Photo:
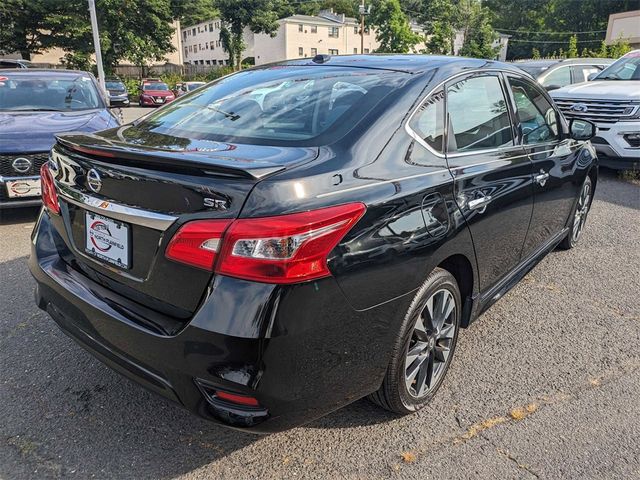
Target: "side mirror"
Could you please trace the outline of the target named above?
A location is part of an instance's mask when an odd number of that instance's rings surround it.
[[[591,81],[595,79],[599,73],[600,72],[593,72],[587,76],[587,81]]]
[[[561,87],[562,86],[553,84],[544,87],[546,91],[550,91],[555,90],[561,88]]]
[[[589,140],[595,136],[597,132],[597,128],[595,124],[589,121],[576,118],[572,118],[569,123],[569,132],[572,139],[581,141],[585,141]]]

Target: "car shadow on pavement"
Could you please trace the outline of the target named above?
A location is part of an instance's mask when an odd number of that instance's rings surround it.
[[[193,471],[263,438],[257,435],[229,430],[198,418],[110,370],[61,332],[47,314],[36,308],[31,291],[35,284],[28,271],[27,256],[0,263],[0,382],[0,478],[58,478],[73,474],[78,478],[169,478]]]
[[[40,207],[31,207],[27,208],[0,209],[0,225],[31,223],[37,219]]]
[[[596,186],[596,199],[607,202],[612,204],[634,209],[640,211],[640,184],[622,180],[618,177],[618,173],[609,169],[601,168],[599,172],[599,176],[598,183],[604,183],[615,184],[615,187],[606,189]]]

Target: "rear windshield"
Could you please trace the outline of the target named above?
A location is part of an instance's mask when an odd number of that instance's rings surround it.
[[[93,80],[87,75],[80,74],[76,76],[67,75],[63,76],[57,75],[48,76],[42,75],[25,75],[6,73],[2,72],[0,76],[0,110],[5,111],[73,111],[95,109],[103,106]]]
[[[122,82],[116,81],[106,81],[105,84],[106,88],[112,90],[124,90],[125,88],[124,84]]]
[[[330,143],[348,130],[390,92],[404,84],[410,76],[405,73],[370,69],[321,66],[277,66],[272,68],[250,70],[226,77],[201,88],[142,120],[133,130],[157,133],[180,137],[239,143],[285,145],[313,145],[315,139],[323,144]],[[326,138],[318,139],[324,133]]]

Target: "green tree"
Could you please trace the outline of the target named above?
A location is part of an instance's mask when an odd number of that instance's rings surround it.
[[[376,40],[381,44],[376,52],[383,53],[406,53],[410,52],[412,48],[422,40],[422,36],[412,31],[407,16],[403,13],[399,0],[376,0],[372,7],[372,12],[368,19],[370,25],[376,27]]]
[[[460,3],[458,7],[464,35],[463,45],[458,54],[465,56],[480,58],[492,59],[496,57],[501,48],[494,44],[499,37],[491,25],[491,12],[482,6],[478,0],[467,0]]]
[[[532,59],[540,59],[541,57],[540,51],[536,48],[533,48],[532,51]]]
[[[615,42],[608,46],[608,57],[617,59],[621,57],[632,50],[632,48],[627,40],[622,38],[618,38]]]
[[[568,58],[574,58],[578,57],[578,41],[577,34],[576,36],[575,34],[570,37],[569,42],[569,47],[567,53]]]
[[[253,33],[263,33],[275,36],[279,26],[278,20],[281,14],[287,10],[288,6],[285,0],[215,0],[214,4],[219,12],[222,21],[228,33],[221,40],[226,46],[225,51],[235,59],[234,64],[240,70],[244,51],[246,47],[243,37],[244,30],[247,26]]]
[[[41,53],[53,45],[53,40],[49,22],[50,15],[66,9],[66,2],[59,0],[0,0],[0,54],[11,54],[16,52],[20,53],[23,59],[31,60],[32,55]]]
[[[190,26],[216,18],[218,16],[218,12],[213,4],[212,0],[170,0],[170,6],[173,17],[180,21],[182,27]]]
[[[424,0],[418,18],[424,30],[427,37],[426,45],[428,53],[441,54],[453,54],[454,50],[454,43],[457,31],[460,25],[457,4],[454,0]]]

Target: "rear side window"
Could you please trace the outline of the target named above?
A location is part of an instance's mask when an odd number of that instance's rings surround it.
[[[516,106],[516,112],[522,131],[524,144],[532,144],[546,142],[555,140],[559,138],[558,122],[556,112],[551,105],[540,91],[526,81],[511,77],[508,80],[512,91]]]
[[[513,145],[513,133],[505,98],[498,76],[478,76],[466,79],[451,86],[447,89],[447,105],[452,132],[450,144],[451,149],[461,152],[496,148]]]
[[[444,90],[433,94],[421,105],[412,118],[409,124],[410,128],[434,150],[438,152],[443,152],[444,124]]]
[[[409,77],[406,73],[359,68],[300,66],[277,66],[270,68],[250,70],[229,76],[201,88],[189,96],[175,102],[140,122],[136,129],[188,138],[210,139],[215,141],[280,145],[292,145],[329,143],[348,131],[360,120],[385,96],[404,84]]]

